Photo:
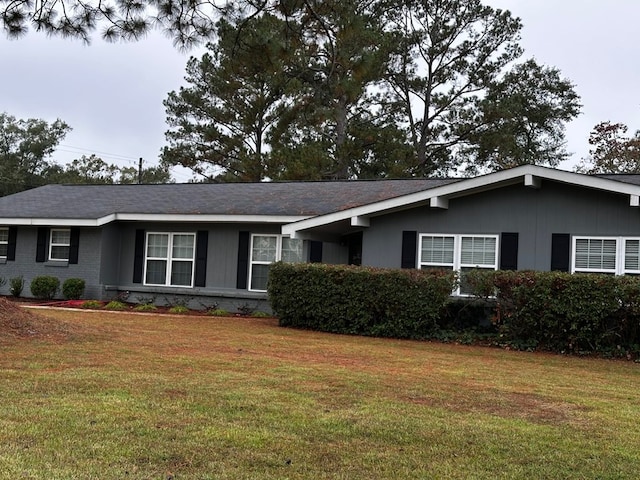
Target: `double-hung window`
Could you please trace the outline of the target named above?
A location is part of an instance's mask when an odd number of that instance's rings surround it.
[[[195,247],[195,233],[180,233],[148,232],[146,240],[144,284],[149,285],[163,285],[187,287],[193,287]]]
[[[421,234],[419,245],[419,269],[449,269],[458,272],[460,276],[460,287],[453,293],[463,295],[472,293],[465,282],[465,274],[469,271],[475,269],[485,269],[496,270],[498,266],[498,235],[463,235]]]
[[[249,290],[258,291],[266,291],[268,275],[270,264],[276,261],[281,261],[295,263],[303,261],[303,244],[302,240],[290,238],[282,235],[254,234],[251,238],[250,273],[250,281]]]
[[[9,233],[9,229],[7,228],[0,228],[0,258],[5,259],[7,258],[8,254]]]
[[[599,273],[623,275],[621,274],[640,274],[640,238],[632,237],[581,237],[577,236],[573,238],[572,272]]]
[[[70,229],[51,229],[50,233],[49,252],[49,260],[54,261],[68,261],[69,257],[71,238],[71,234]]]

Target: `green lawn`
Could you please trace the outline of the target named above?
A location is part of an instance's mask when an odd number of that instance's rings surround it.
[[[69,322],[75,332],[69,340],[0,341],[0,479],[434,479],[607,479],[638,478],[640,470],[640,364],[517,352],[474,347],[332,335],[279,328],[273,320],[145,315],[53,310],[39,313]]]

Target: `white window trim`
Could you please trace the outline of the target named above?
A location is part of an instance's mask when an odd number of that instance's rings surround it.
[[[6,245],[6,250],[8,254],[9,236],[9,228],[5,227],[1,227],[0,230],[6,232],[6,236],[7,240],[6,241],[0,240],[0,245]],[[7,257],[7,255],[0,255],[0,259],[6,259]]]
[[[196,245],[196,234],[193,232],[151,232],[146,232],[145,240],[144,253],[143,285],[154,286],[163,286],[175,288],[193,288],[194,283],[195,271]],[[193,255],[191,259],[179,258],[173,258],[173,240],[175,235],[187,235],[193,237]],[[190,285],[175,285],[171,284],[172,265],[174,261],[191,262],[191,280]],[[168,262],[165,275],[165,283],[160,284],[147,282],[147,270],[148,260],[159,260]],[[150,235],[168,235],[167,257],[152,257],[148,256],[148,244]]]
[[[69,256],[71,236],[71,229],[66,229],[58,228],[56,229],[51,229],[49,235],[49,248],[48,257],[49,261],[56,262],[69,262]],[[69,232],[69,243],[53,243],[53,232]],[[68,247],[67,254],[67,258],[53,258],[52,255],[53,247]]]
[[[594,236],[583,235],[572,237],[571,262],[571,273],[602,273],[619,275],[630,274],[640,274],[640,270],[625,269],[625,253],[626,241],[630,240],[635,241],[640,241],[640,237],[626,236]],[[615,269],[600,269],[576,268],[576,249],[578,240],[614,240],[616,243],[616,248]]]
[[[257,234],[251,234],[249,248],[249,265],[248,290],[256,292],[266,292],[266,290],[253,288],[252,284],[253,282],[253,271],[254,265],[269,265],[282,259],[282,252],[283,238],[290,238],[290,235],[274,234],[264,233],[266,234],[255,233]],[[253,243],[255,237],[272,237],[276,238],[276,259],[273,261],[263,261],[253,260]]]
[[[451,266],[452,270],[460,274],[462,268],[477,268],[498,270],[499,254],[500,250],[499,239],[499,235],[491,234],[459,234],[427,233],[420,233],[418,241],[418,268],[427,267],[436,267],[441,266],[447,268]],[[496,250],[493,264],[472,265],[472,264],[462,263],[462,238],[491,238],[495,239]],[[425,237],[449,237],[454,239],[453,264],[428,262],[422,262],[422,239]],[[460,292],[460,284],[451,294],[458,296],[470,296]]]

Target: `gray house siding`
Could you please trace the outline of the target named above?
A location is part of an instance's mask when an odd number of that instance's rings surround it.
[[[35,277],[43,275],[53,276],[59,279],[61,285],[67,278],[80,278],[86,281],[85,296],[89,298],[102,298],[102,289],[100,280],[101,260],[101,228],[81,228],[80,232],[78,250],[78,263],[48,261],[36,262],[37,237],[38,227],[18,227],[17,231],[15,260],[0,264],[0,276],[7,280],[7,284],[3,286],[1,292],[5,294],[9,294],[9,282],[11,278],[22,276],[24,280],[24,289],[21,295],[31,297],[30,284]]]
[[[438,209],[423,206],[387,215],[372,218],[370,227],[364,231],[363,248],[363,265],[396,268],[401,266],[402,231],[414,231],[418,233],[463,234],[500,234],[505,232],[518,233],[518,269],[549,270],[551,265],[551,238],[554,233],[596,236],[640,236],[640,208],[629,206],[629,196],[570,186],[545,180],[539,190],[519,185],[514,185],[449,200],[449,209]]]
[[[106,299],[122,296],[133,302],[154,297],[158,304],[168,304],[187,301],[190,307],[199,308],[215,307],[235,311],[246,306],[258,310],[269,311],[266,293],[237,288],[239,243],[240,232],[248,232],[252,234],[280,234],[280,225],[220,223],[213,224],[195,223],[130,223],[123,222],[109,226],[104,232],[104,242],[109,242],[109,248],[104,250],[102,264],[103,272],[102,276]],[[142,282],[134,283],[135,243],[137,229],[145,232],[207,232],[207,247],[206,280],[205,286],[196,286],[192,288],[147,286]],[[324,243],[322,251],[322,262],[346,263],[345,248],[337,244]],[[309,243],[305,241],[303,255],[307,260],[310,254]],[[120,260],[110,263],[107,257]]]

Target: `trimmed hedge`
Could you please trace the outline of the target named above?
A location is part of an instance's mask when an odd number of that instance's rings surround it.
[[[85,288],[85,280],[78,278],[69,278],[63,282],[62,289],[63,297],[68,300],[76,300],[82,298]]]
[[[598,274],[572,274],[559,272],[509,271],[474,271],[469,278],[479,296],[495,295],[496,308],[493,320],[499,330],[502,342],[521,349],[541,349],[564,353],[596,353],[614,356],[636,356],[640,351],[640,278],[631,276],[618,276]]]
[[[438,323],[456,280],[454,272],[417,270],[379,269],[367,267],[303,263],[292,264],[279,262],[271,265],[269,274],[268,293],[272,309],[279,318],[280,325],[338,333],[414,339],[429,338],[438,327]]]
[[[35,298],[49,300],[54,298],[58,291],[60,286],[60,282],[58,278],[51,276],[44,275],[42,276],[38,276],[33,279],[30,284],[30,289],[32,294]]]

